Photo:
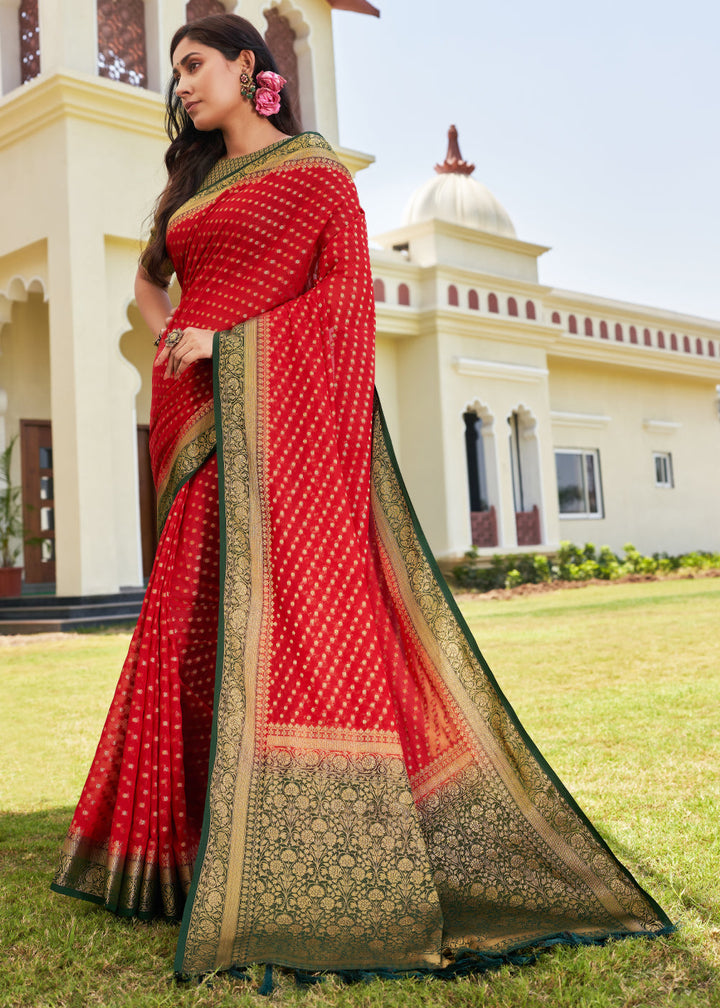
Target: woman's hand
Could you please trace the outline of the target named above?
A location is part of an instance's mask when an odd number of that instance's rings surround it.
[[[198,360],[212,358],[214,331],[192,327],[185,327],[179,340],[171,347],[165,345],[157,358],[156,365],[160,366],[166,362],[165,378],[178,377],[192,364]]]

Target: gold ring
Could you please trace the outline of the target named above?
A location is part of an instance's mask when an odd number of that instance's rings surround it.
[[[183,336],[183,329],[173,329],[166,337],[165,342],[165,346],[171,348],[175,346],[180,340]]]

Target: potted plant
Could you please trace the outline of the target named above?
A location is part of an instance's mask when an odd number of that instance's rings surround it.
[[[13,485],[11,477],[11,463],[13,451],[17,438],[17,434],[0,455],[0,531],[0,596],[17,596],[21,595],[22,567],[16,565],[24,535],[21,495],[21,488]]]

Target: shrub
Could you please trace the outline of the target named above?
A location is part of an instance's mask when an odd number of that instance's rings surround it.
[[[505,588],[511,589],[517,587],[524,582],[523,577],[519,570],[514,568],[507,572],[505,580]]]
[[[656,553],[651,556],[643,556],[632,543],[625,544],[623,559],[619,558],[607,545],[601,546],[599,551],[592,542],[581,546],[562,540],[554,564],[543,554],[514,554],[507,556],[495,554],[488,565],[474,546],[464,556],[464,562],[454,568],[453,575],[462,588],[482,592],[498,588],[510,588],[527,583],[537,583],[561,580],[582,582],[595,578],[610,580],[629,574],[665,574],[684,569],[693,570],[720,569],[720,554],[697,551],[678,556],[670,556],[666,553]]]
[[[535,571],[537,582],[550,582],[552,579],[552,571],[547,556],[540,554],[536,554],[533,558],[533,564]]]

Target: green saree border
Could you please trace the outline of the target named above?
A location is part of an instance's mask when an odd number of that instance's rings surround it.
[[[163,489],[158,497],[157,508],[157,530],[160,535],[179,491],[198,471],[216,450],[216,428],[211,426],[200,432],[187,444],[182,447],[175,458],[168,474],[164,481]]]
[[[280,171],[303,161],[319,159],[333,164],[345,174],[349,174],[331,146],[321,135],[315,132],[308,131],[278,141],[258,151],[228,159],[221,158],[213,165],[194,194],[174,212],[168,223],[168,227],[209,205],[226,190],[235,185],[261,176],[270,171]]]
[[[215,332],[213,339],[212,365],[213,369],[213,394],[218,471],[219,562],[219,573],[221,589],[225,582],[226,570],[226,514],[224,488],[225,473],[220,395],[220,338],[225,333]],[[174,964],[175,976],[183,975],[183,961],[195,898],[199,882],[199,869],[206,852],[210,827],[210,789],[208,785],[205,802],[201,835],[192,878],[181,921]],[[221,603],[218,613],[217,647],[214,694],[214,711],[212,723],[209,758],[210,774],[215,760],[218,730],[216,713],[219,702],[225,629],[224,607]]]
[[[196,192],[196,196],[216,190],[222,192],[223,183],[233,178],[237,181],[247,173],[254,174],[275,165],[300,152],[313,151],[321,151],[332,156],[332,160],[338,160],[332,148],[320,134],[314,131],[305,131],[295,136],[280,140],[258,151],[238,157],[218,160],[209,172]],[[253,173],[247,171],[254,167]],[[228,170],[222,173],[226,165]]]
[[[125,919],[134,919],[146,922],[158,919],[155,912],[131,910],[124,908],[108,908],[102,897],[53,882],[49,886],[50,890],[59,894],[73,897],[96,906],[102,906],[116,916]],[[171,922],[174,918],[168,918]]]
[[[405,506],[422,554],[470,650],[481,666],[511,723],[541,769],[546,774],[561,796],[593,838],[632,885],[639,890],[664,926],[659,932],[613,931],[612,937],[671,933],[676,927],[658,904],[637,881],[633,875],[617,857],[544,757],[524,727],[488,665],[441,572],[422,529],[401,474],[377,391],[375,391],[373,410],[378,422],[389,464]]]
[[[220,530],[220,589],[213,717],[210,745],[209,776],[201,836],[178,939],[175,970],[199,973],[192,962],[215,963],[226,958],[228,946],[234,943],[239,893],[247,886],[247,868],[244,858],[245,814],[251,803],[254,784],[254,696],[245,686],[254,677],[262,615],[263,593],[257,576],[263,565],[253,546],[253,529],[260,505],[256,452],[257,430],[257,320],[249,320],[213,336],[214,411],[218,443],[218,499]],[[232,432],[232,451],[226,449],[226,431]],[[234,532],[228,537],[228,524]]]

